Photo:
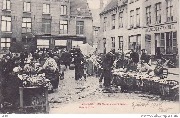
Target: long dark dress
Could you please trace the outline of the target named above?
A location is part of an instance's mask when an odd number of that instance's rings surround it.
[[[103,70],[104,84],[105,87],[110,87],[111,83],[111,78],[112,80],[111,76],[112,77],[111,73],[112,75],[111,70],[112,72],[112,67],[114,60],[114,59],[113,55],[109,54],[106,54],[106,56],[103,61]]]
[[[84,74],[84,64],[83,66],[84,61],[83,54],[82,54],[79,52],[78,52],[75,57],[74,59],[75,69],[75,80],[79,80],[81,77],[82,79],[82,77]]]

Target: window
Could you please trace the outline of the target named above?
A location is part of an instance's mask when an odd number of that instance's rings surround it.
[[[115,37],[111,37],[112,41],[112,49],[115,49]]]
[[[176,51],[177,46],[177,36],[176,32],[166,32],[166,54],[178,53],[176,52],[177,50]]]
[[[119,50],[121,50],[122,52],[123,48],[123,36],[119,36]]]
[[[47,40],[43,39],[37,39],[37,48],[49,48],[50,41],[46,39]]]
[[[136,26],[139,27],[140,27],[140,8],[137,8],[136,11]]]
[[[156,23],[161,23],[161,3],[158,3],[155,5],[156,9]]]
[[[117,15],[113,14],[112,17],[112,29],[115,29],[115,16]]]
[[[123,12],[120,12],[119,15],[119,28],[123,28]]]
[[[77,21],[76,28],[76,34],[84,34],[84,21]]]
[[[147,6],[149,7],[146,7],[146,24],[149,25],[151,24],[151,6]]]
[[[23,18],[22,27],[22,33],[32,32],[31,31],[31,25],[32,23],[31,18]]]
[[[68,21],[64,20],[60,21],[60,34],[68,34]]]
[[[129,49],[132,49],[138,52],[142,51],[141,50],[141,35],[133,35],[135,36],[130,36],[129,39]]]
[[[49,19],[42,19],[42,32],[46,34],[51,34],[51,20]]]
[[[67,15],[67,6],[63,5],[61,5],[61,15]]]
[[[130,13],[130,28],[133,28],[134,26],[134,10],[131,10]]]
[[[173,53],[177,54],[178,53],[177,48],[177,32],[171,32],[172,34],[172,49]]]
[[[155,36],[157,43],[157,48],[160,48],[160,53],[165,54],[174,54],[172,53],[176,54],[177,52],[177,32],[168,32],[164,33],[159,33],[155,34]]]
[[[2,50],[6,50],[4,51],[9,50],[11,43],[11,39],[9,38],[1,38],[0,42],[1,46],[0,44]]]
[[[24,2],[24,11],[26,12],[30,12],[31,10],[31,3],[29,2]]]
[[[107,23],[107,17],[104,17],[103,30],[106,31]]]
[[[7,16],[2,16],[1,25],[1,31],[10,32],[11,30],[11,17]]]
[[[55,40],[55,46],[67,46],[67,40]]]
[[[10,10],[10,0],[3,0],[3,9]]]
[[[167,21],[173,21],[173,9],[172,0],[167,0],[167,9],[166,7],[167,13]]]
[[[49,14],[50,12],[50,5],[48,4],[43,4],[43,14]]]

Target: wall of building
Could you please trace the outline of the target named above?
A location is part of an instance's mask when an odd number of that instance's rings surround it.
[[[127,50],[128,48],[128,36],[127,31],[128,23],[126,21],[128,20],[127,5],[124,5],[117,7],[115,11],[117,12],[112,12],[116,14],[115,19],[116,19],[115,22],[115,29],[112,29],[112,14],[113,13],[109,12],[105,14],[101,15],[101,20],[100,18],[101,23],[99,24],[101,24],[100,35],[100,40],[101,44],[99,44],[98,52],[103,53],[104,46],[103,45],[103,41],[104,43],[103,39],[106,39],[106,52],[109,52],[112,48],[113,50],[112,45],[112,37],[116,38],[115,39],[115,51],[118,51],[119,49],[119,37],[122,36],[123,38],[123,50]],[[122,12],[123,10],[123,27],[119,27],[119,12]],[[105,17],[107,17],[107,24],[106,31],[103,31],[104,16]]]
[[[11,24],[12,29],[11,32],[1,32],[1,29],[0,32],[0,38],[3,37],[8,37],[12,39],[16,39],[16,44],[19,43],[18,45],[20,45],[21,42],[22,44],[22,18],[24,17],[28,17],[32,18],[32,33],[34,36],[37,35],[45,35],[42,31],[42,19],[45,18],[51,19],[51,35],[59,36],[62,35],[58,33],[60,32],[59,26],[60,20],[68,20],[68,34],[65,35],[76,35],[76,21],[74,21],[78,19],[70,18],[71,13],[70,2],[69,0],[11,0],[11,11],[2,11],[2,5],[3,1],[0,1],[0,16],[1,16],[3,15],[10,16],[12,17]],[[90,16],[87,18],[82,18],[80,19],[84,21],[84,35],[90,44],[92,41],[92,17]],[[23,2],[31,2],[31,11],[32,12],[28,13],[23,12]],[[43,3],[51,4],[50,5],[50,14],[43,14]],[[67,15],[60,15],[61,11],[61,5],[66,5],[67,7]],[[53,45],[49,47],[51,47],[53,48],[54,43],[54,39],[49,42]],[[0,21],[1,21],[1,19],[2,17],[0,17]],[[0,22],[0,27],[1,27],[1,23]],[[13,47],[15,44],[14,42],[14,44]]]
[[[178,0],[173,0],[172,2],[173,10],[172,14],[173,18],[173,21],[171,21],[167,22],[167,11],[166,9],[167,5],[167,1],[161,0],[154,1],[152,0],[150,1],[145,1],[144,4],[144,11],[147,6],[151,6],[152,13],[151,18],[152,16],[151,20],[151,24],[149,25],[144,24],[145,28],[144,27],[145,33],[146,35],[150,35],[151,37],[151,54],[154,55],[156,54],[156,49],[155,51],[156,47],[155,42],[157,39],[155,38],[155,34],[159,34],[164,33],[166,35],[167,32],[177,32],[177,37],[176,35],[177,38],[179,34],[177,31],[178,31],[178,8],[179,10],[178,4]],[[156,21],[155,8],[155,4],[161,2],[161,23],[157,23]],[[177,48],[179,43],[178,37],[177,40]],[[142,14],[146,15],[145,12]],[[145,21],[144,23],[146,23]]]
[[[174,20],[171,22],[167,22],[167,12],[166,10],[167,4],[165,0],[134,0],[133,4],[129,2],[131,1],[129,0],[127,6],[127,11],[124,18],[124,24],[127,26],[123,28],[117,28],[118,24],[117,25],[118,19],[117,15],[119,12],[119,10],[116,14],[116,29],[112,30],[111,27],[111,21],[113,10],[110,10],[106,12],[104,12],[100,15],[101,19],[100,18],[101,23],[100,36],[99,52],[103,53],[103,38],[106,38],[107,42],[106,47],[108,52],[112,47],[111,43],[112,43],[111,37],[115,37],[116,41],[116,52],[117,50],[118,44],[117,39],[118,41],[118,36],[120,36],[122,35],[124,39],[124,50],[129,49],[129,37],[132,36],[140,35],[140,41],[141,49],[145,49],[149,51],[147,52],[152,55],[155,55],[155,33],[168,32],[173,32],[178,30],[178,20],[177,22],[178,17],[178,11],[179,7],[178,5],[179,1],[177,0],[172,0],[173,10],[173,14]],[[161,16],[162,22],[159,24],[156,23],[155,18],[155,4],[157,3],[160,2],[162,3],[161,10]],[[151,24],[149,25],[146,24],[146,7],[151,5]],[[140,26],[138,27],[137,28],[135,24],[136,22],[136,9],[139,8],[140,8]],[[132,29],[130,26],[130,11],[133,10],[134,10],[134,26]],[[107,26],[107,30],[105,31],[103,31],[104,16],[105,17],[107,17],[108,21]],[[151,35],[151,40],[149,43],[147,40],[147,34]],[[119,1],[119,3],[118,7],[119,7],[123,4],[121,3],[125,1],[128,2],[125,0],[123,1]],[[177,38],[179,34],[177,31],[177,33]],[[177,40],[177,45],[179,42],[179,40]],[[136,40],[136,38],[133,39]],[[153,30],[155,31],[150,31]]]

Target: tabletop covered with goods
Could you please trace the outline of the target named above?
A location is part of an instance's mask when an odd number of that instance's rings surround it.
[[[136,91],[136,90],[144,92],[148,92],[154,94],[160,95],[162,99],[163,98],[169,98],[173,100],[177,100],[179,95],[179,82],[177,79],[173,78],[172,77],[168,75],[167,77],[162,78],[153,74],[153,72],[149,74],[145,73],[146,72],[141,72],[131,71],[125,72],[124,69],[120,68],[122,69],[115,69],[112,71],[113,77],[113,82],[115,85],[116,86],[121,86],[121,90],[124,91]],[[178,77],[180,75],[176,75],[178,79]]]

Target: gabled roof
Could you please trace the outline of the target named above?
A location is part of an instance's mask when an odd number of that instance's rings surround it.
[[[70,13],[71,15],[82,16],[92,17],[92,15],[89,8],[87,1],[88,0],[70,0]]]
[[[100,14],[102,14],[108,12],[110,10],[112,10],[118,7],[118,0],[111,0]]]

